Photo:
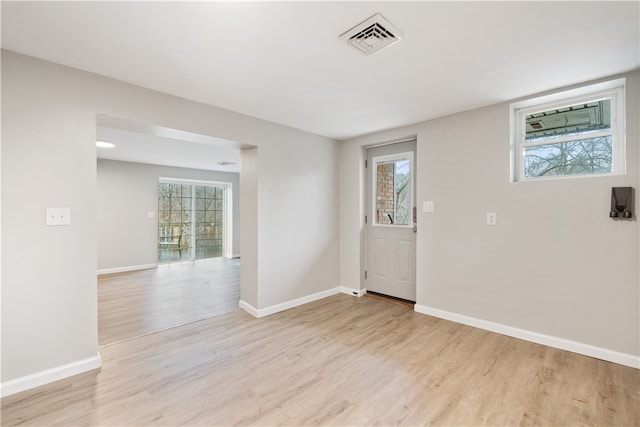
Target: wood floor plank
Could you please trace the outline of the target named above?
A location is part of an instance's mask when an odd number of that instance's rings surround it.
[[[640,424],[640,370],[622,366],[418,314],[404,306],[369,298],[337,295],[258,320],[241,310],[102,347],[103,369],[80,375],[2,399],[2,425],[125,425],[129,426],[302,425],[362,426],[367,425],[608,425],[632,426]]]
[[[172,327],[237,310],[240,297],[240,259],[211,258],[196,261],[162,265],[157,268],[131,272],[102,275],[98,276],[98,307],[99,345],[105,345]]]

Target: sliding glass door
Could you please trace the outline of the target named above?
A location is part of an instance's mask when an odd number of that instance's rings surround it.
[[[225,188],[217,186],[195,186],[195,259],[200,259],[216,257],[220,257],[224,255],[223,249],[224,215],[224,198]]]
[[[198,182],[161,179],[158,188],[158,263],[167,263],[225,256],[226,231],[226,220],[229,208],[228,199],[230,195],[228,183]]]

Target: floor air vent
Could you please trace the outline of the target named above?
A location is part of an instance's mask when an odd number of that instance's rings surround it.
[[[376,14],[344,33],[339,38],[346,43],[353,46],[367,55],[379,50],[400,40],[402,36],[399,30],[395,27],[380,14]]]

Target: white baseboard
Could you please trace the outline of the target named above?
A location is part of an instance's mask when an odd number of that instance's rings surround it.
[[[366,289],[358,289],[342,286],[339,287],[340,292],[346,294],[354,296],[361,297],[365,294],[367,293]]]
[[[4,382],[0,386],[0,396],[4,397],[59,380],[75,375],[97,369],[101,368],[101,358],[99,352],[97,355],[89,358],[83,359],[67,364]]]
[[[240,308],[246,311],[253,316],[257,318],[261,317],[259,314],[258,309],[257,309],[250,304],[240,299],[239,304],[239,308]]]
[[[306,296],[271,306],[260,309],[255,308],[250,304],[241,300],[238,306],[243,309],[255,317],[260,318],[299,306],[337,294],[343,292],[343,289],[348,290],[348,294],[353,295],[351,291],[355,291],[348,288],[338,287]]]
[[[239,307],[258,319],[263,317],[292,308],[331,296],[340,293],[348,294],[348,295],[360,297],[366,293],[366,289],[355,289],[341,286],[289,301],[261,309],[257,309],[247,302],[241,300],[239,303]]]
[[[570,340],[529,331],[493,322],[463,315],[422,305],[415,304],[414,311],[421,313],[490,331],[536,343],[592,357],[611,362],[635,368],[640,370],[640,357]]]
[[[148,264],[132,266],[121,267],[113,268],[101,269],[97,270],[97,274],[99,275],[117,273],[149,269],[158,267],[157,263],[153,264]]]
[[[224,258],[231,259],[238,259],[240,258],[240,254],[225,253]]]

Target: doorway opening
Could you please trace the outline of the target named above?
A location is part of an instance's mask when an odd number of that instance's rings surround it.
[[[128,120],[100,115],[97,119],[97,139],[111,143],[107,149],[97,146],[98,288],[98,341],[101,346],[170,328],[237,310],[240,299],[240,221],[239,164],[241,144],[215,137]]]
[[[367,148],[367,188],[366,255],[365,278],[367,292],[373,292],[408,301],[416,301],[416,241],[417,223],[415,201],[415,167],[416,139],[402,142]]]

